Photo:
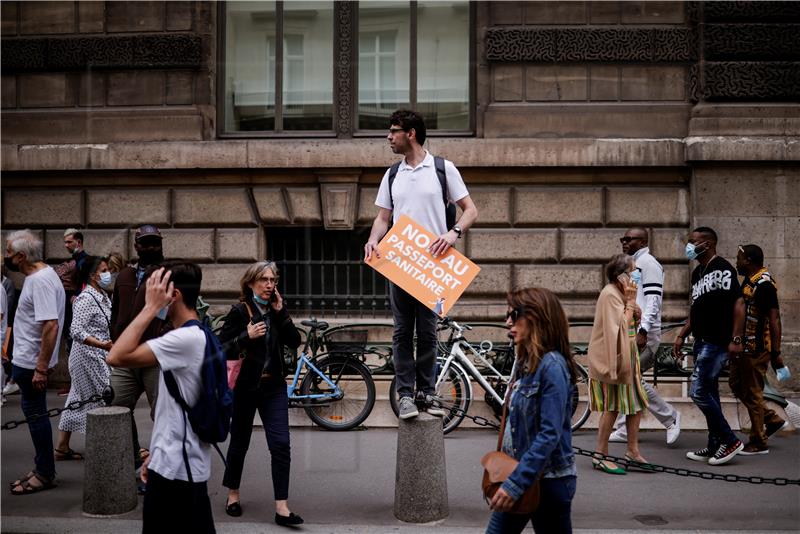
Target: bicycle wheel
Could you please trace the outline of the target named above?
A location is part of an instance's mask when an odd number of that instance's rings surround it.
[[[375,385],[368,368],[361,362],[352,358],[332,357],[324,357],[313,362],[316,367],[335,384],[340,388],[342,395],[339,399],[320,399],[318,405],[310,404],[303,406],[310,419],[315,423],[328,430],[349,430],[363,423],[371,413],[375,402]],[[302,395],[332,393],[332,387],[313,371],[308,371],[301,382],[300,389]]]
[[[447,375],[442,381],[436,391],[436,395],[446,412],[443,418],[443,433],[447,434],[456,428],[464,420],[464,415],[468,410],[470,402],[467,378],[459,368],[451,365],[448,369]],[[396,417],[399,413],[398,399],[396,389],[396,378],[392,378],[389,390],[390,404]]]
[[[578,429],[586,422],[590,415],[589,398],[589,382],[587,370],[579,364],[575,364],[577,373],[576,380],[576,387],[573,391],[572,400],[572,423],[571,427],[573,431]]]

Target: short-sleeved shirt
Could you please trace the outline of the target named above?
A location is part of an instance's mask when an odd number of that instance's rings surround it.
[[[722,257],[715,257],[705,266],[699,265],[694,269],[691,279],[692,288],[690,318],[692,333],[696,339],[722,346],[727,346],[731,341],[733,326],[733,312],[734,306],[741,293],[737,275],[732,265]]]
[[[771,350],[772,341],[769,320],[770,310],[779,308],[777,289],[775,282],[770,273],[766,269],[762,269],[750,277],[745,277],[742,284],[742,293],[745,303],[744,353],[759,353]]]
[[[184,434],[186,438],[186,449],[194,483],[206,481],[210,478],[210,444],[201,441],[189,423],[187,414],[185,420],[183,410],[168,391],[163,376],[163,371],[172,371],[182,397],[190,407],[195,404],[202,389],[200,370],[205,353],[206,338],[204,333],[197,325],[174,329],[161,337],[145,341],[158,361],[162,372],[159,377],[158,401],[155,410],[155,418],[150,445],[151,457],[148,467],[166,479],[188,481],[183,454]]]
[[[57,340],[61,338],[64,320],[66,299],[65,292],[60,279],[52,267],[47,266],[26,277],[19,298],[13,326],[14,330],[14,337],[13,358],[14,365],[27,369],[36,369],[37,357],[41,348],[43,321],[58,320],[58,327]],[[60,343],[56,342],[49,361],[48,368],[53,368],[57,364]]]
[[[381,182],[375,204],[379,207],[392,210],[393,222],[403,215],[407,215],[429,231],[439,235],[445,234],[449,229],[446,225],[446,214],[441,185],[434,166],[434,157],[426,151],[426,156],[420,164],[413,168],[407,164],[405,158],[401,161],[396,177],[393,182],[391,195],[389,191],[389,168],[385,173]],[[445,160],[445,169],[447,188],[447,197],[450,202],[456,202],[468,196],[468,191],[458,170],[452,162]]]

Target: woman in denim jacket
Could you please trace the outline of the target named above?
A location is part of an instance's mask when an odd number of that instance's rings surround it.
[[[493,511],[486,534],[519,533],[531,521],[536,533],[571,533],[571,502],[575,494],[577,472],[571,445],[571,399],[576,377],[574,363],[568,339],[568,322],[560,302],[552,292],[541,288],[516,290],[508,295],[507,325],[516,346],[517,366],[521,371],[513,385],[503,440],[502,451],[519,461],[518,466],[496,493],[489,505]],[[539,509],[531,515],[506,513],[534,482],[541,477]]]

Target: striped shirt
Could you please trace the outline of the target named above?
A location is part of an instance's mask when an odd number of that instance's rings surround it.
[[[664,270],[660,263],[651,255],[648,247],[644,247],[635,252],[633,256],[636,266],[641,272],[641,282],[638,287],[636,301],[642,311],[640,326],[648,332],[648,346],[656,348],[660,342],[661,332],[661,317],[664,277]]]

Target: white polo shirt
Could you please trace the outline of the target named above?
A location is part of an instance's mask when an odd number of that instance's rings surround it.
[[[391,210],[394,224],[400,216],[407,215],[428,230],[438,235],[443,235],[449,230],[446,226],[446,216],[441,185],[434,166],[434,158],[428,151],[422,162],[414,168],[408,165],[404,156],[400,164],[397,174],[392,185],[392,193],[390,196],[388,184],[390,168],[386,171],[382,179],[375,204],[379,207]],[[452,162],[445,160],[445,170],[449,201],[456,202],[468,196],[468,191],[458,170]]]

